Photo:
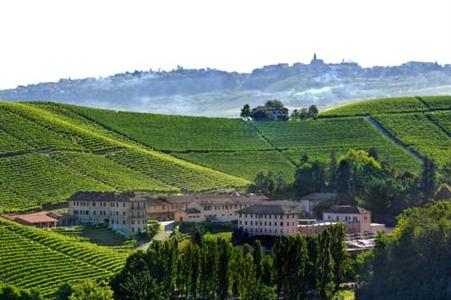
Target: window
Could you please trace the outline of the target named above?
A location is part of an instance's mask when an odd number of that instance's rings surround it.
[[[126,223],[125,219],[124,221],[123,219],[123,225],[127,224]]]

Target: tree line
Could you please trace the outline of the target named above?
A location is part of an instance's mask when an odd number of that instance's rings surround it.
[[[318,236],[307,237],[300,235],[285,237],[277,237],[271,252],[267,253],[258,240],[251,245],[234,246],[228,241],[221,238],[204,240],[198,236],[190,241],[178,242],[175,238],[164,241],[154,241],[147,252],[137,252],[129,257],[123,270],[110,282],[116,299],[229,299],[236,296],[242,299],[276,299],[280,297],[287,299],[306,299],[308,295],[316,295],[323,299],[331,299],[338,290],[346,275],[349,264],[349,258],[345,249],[344,240],[345,230],[343,224],[330,227]]]
[[[397,215],[407,208],[424,205],[434,200],[449,197],[450,192],[444,177],[440,178],[437,173],[437,169],[433,161],[426,156],[423,160],[422,169],[419,175],[408,172],[399,172],[388,163],[381,160],[377,150],[373,148],[367,151],[350,149],[345,154],[338,158],[333,150],[330,155],[329,163],[325,164],[316,160],[312,161],[306,153],[302,154],[297,163],[293,183],[287,183],[283,175],[270,172],[266,173],[260,172],[256,175],[254,182],[249,188],[250,192],[262,193],[274,198],[298,198],[314,192],[337,192],[336,202],[340,204],[361,205],[370,210],[378,221],[393,224]],[[319,206],[319,210],[323,207]]]

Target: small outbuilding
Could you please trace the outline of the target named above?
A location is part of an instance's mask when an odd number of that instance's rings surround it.
[[[51,228],[56,227],[58,220],[53,218],[46,215],[22,215],[15,217],[15,221],[22,224],[26,225],[33,226],[40,228]]]

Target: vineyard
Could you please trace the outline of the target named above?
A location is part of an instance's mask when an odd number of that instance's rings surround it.
[[[432,97],[411,97],[363,101],[323,112],[318,120],[279,122],[247,122],[237,119],[172,116],[142,113],[118,112],[51,103],[0,102],[0,212],[23,211],[41,208],[47,204],[62,203],[76,191],[116,191],[141,190],[161,193],[186,191],[195,192],[241,188],[249,184],[259,171],[279,173],[289,182],[293,180],[295,164],[305,152],[311,159],[327,163],[331,152],[335,151],[338,157],[350,148],[367,150],[371,148],[377,149],[382,160],[388,161],[399,171],[419,172],[422,163],[409,150],[421,156],[430,156],[442,167],[450,158],[450,96]],[[371,118],[380,123],[382,130]]]
[[[106,127],[130,137],[139,142],[160,150],[171,151],[195,151],[206,150],[211,151],[242,150],[258,150],[271,148],[265,141],[258,136],[252,126],[241,120],[236,119],[193,117],[162,115],[141,113],[123,112],[77,107],[70,107],[73,109],[92,120],[98,122]]]
[[[375,115],[374,118],[392,134],[401,141],[423,155],[426,155],[433,158],[439,166],[443,166],[445,163],[450,161],[451,155],[451,141],[448,135],[432,122],[427,117],[425,114],[415,113],[413,114],[405,114],[401,117],[397,115]]]
[[[448,135],[449,137],[451,134],[451,111],[445,111],[441,112],[434,112],[427,115],[432,118],[434,122],[436,122]]]
[[[401,98],[391,98],[360,101],[321,112],[320,117],[349,116],[364,116],[372,114],[399,113],[425,111],[429,109],[418,97],[403,97]]]
[[[45,296],[51,298],[56,289],[64,282],[74,282],[81,279],[90,278],[107,278],[119,271],[125,262],[126,254],[84,242],[52,232],[28,227],[0,218],[0,270],[0,281],[23,288],[36,288]]]
[[[294,177],[294,165],[290,163],[286,156],[276,151],[272,150],[273,151],[251,151],[229,152],[192,153],[187,153],[175,154],[179,157],[195,163],[233,175],[243,177],[251,181],[255,179],[255,175],[260,171],[267,172],[273,172],[275,175],[281,173],[284,178],[290,183]]]
[[[451,96],[428,96],[424,97],[420,97],[427,105],[433,109],[442,109],[451,110]]]
[[[418,161],[405,151],[399,146],[389,140],[382,134],[369,122],[363,118],[334,118],[330,119],[309,120],[300,122],[260,122],[256,124],[262,134],[274,145],[278,148],[287,152],[293,161],[298,162],[302,154],[307,153],[311,159],[328,163],[331,151],[335,151],[337,155],[344,153],[350,148],[368,150],[371,148],[377,149],[382,159],[388,161],[400,170],[418,171],[420,166]]]

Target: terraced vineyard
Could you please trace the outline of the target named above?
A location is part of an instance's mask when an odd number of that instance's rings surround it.
[[[153,150],[124,136],[108,130],[61,105],[0,102],[0,212],[20,211],[40,208],[42,205],[63,202],[76,191],[143,190],[157,192],[177,192],[182,189],[190,191],[211,190],[245,186],[248,181],[193,164]],[[115,162],[112,152],[124,150],[140,154],[139,168],[147,169],[144,174],[123,162]],[[176,172],[178,181],[173,179]],[[170,183],[176,181],[176,186]]]
[[[440,127],[450,136],[451,134],[451,110],[449,111],[445,111],[429,113],[428,116],[430,116],[438,125]]]
[[[447,134],[427,118],[425,114],[413,113],[415,114],[405,114],[401,117],[397,115],[375,115],[374,118],[379,122],[393,135],[404,143],[423,155],[426,155],[433,158],[439,166],[442,166],[451,159],[451,140]]]
[[[71,109],[105,126],[132,138],[144,144],[160,150],[171,151],[184,151],[205,150],[209,151],[244,150],[252,150],[271,149],[270,145],[258,136],[252,126],[239,119],[174,116],[126,112],[116,112],[109,110],[104,110],[78,107],[72,106]]]
[[[350,148],[361,149],[376,148],[383,160],[388,161],[399,170],[419,172],[421,163],[408,149],[422,156],[429,155],[441,166],[449,161],[450,153],[449,135],[450,129],[450,96],[433,97],[411,97],[365,101],[348,105],[321,113],[319,120],[308,120],[300,122],[248,122],[238,119],[208,118],[157,115],[153,114],[118,112],[51,103],[36,103],[0,102],[0,211],[20,211],[39,208],[45,204],[63,202],[75,191],[89,191],[138,190],[162,192],[225,190],[244,187],[261,171],[281,172],[288,181],[292,181],[294,165],[304,153],[325,163],[329,161],[330,152],[335,150],[338,156]]]
[[[451,110],[451,96],[427,96],[425,97],[421,97],[422,100],[432,109],[442,109]]]
[[[270,171],[276,174],[281,173],[288,182],[291,182],[294,178],[294,166],[286,159],[288,158],[277,151],[271,150],[273,151],[252,151],[230,152],[191,153],[184,153],[176,154],[177,156],[201,165],[222,171],[226,173],[245,178],[251,181],[255,179],[256,174],[260,171],[268,172]]]
[[[118,163],[151,177],[157,178],[165,184],[197,192],[210,190],[213,186],[216,189],[226,189],[235,186],[243,186],[249,183],[248,181],[196,165],[187,162],[184,164],[175,163],[176,159],[174,157],[174,163],[166,161],[147,155],[145,152],[132,150],[125,150],[116,152],[106,155]]]
[[[373,147],[377,149],[382,159],[390,162],[400,170],[405,170],[418,171],[420,166],[417,160],[399,146],[388,139],[375,127],[370,122],[364,118],[333,118],[329,119],[310,120],[299,122],[256,122],[255,124],[263,135],[276,147],[287,152],[294,161],[299,161],[301,154],[306,153],[313,159],[317,159],[324,162],[328,162],[331,151],[336,151],[337,155],[344,153],[350,148],[367,150]]]
[[[18,286],[20,288],[36,288],[45,296],[51,298],[56,289],[63,283],[76,281],[87,278],[107,278],[118,272],[125,263],[126,255],[107,248],[84,242],[52,232],[20,225],[4,219],[0,217],[0,281]]]
[[[320,117],[349,116],[364,116],[372,114],[391,113],[399,113],[410,112],[425,111],[429,109],[418,97],[403,97],[401,98],[394,98],[378,99],[362,101],[357,102],[321,112]]]

